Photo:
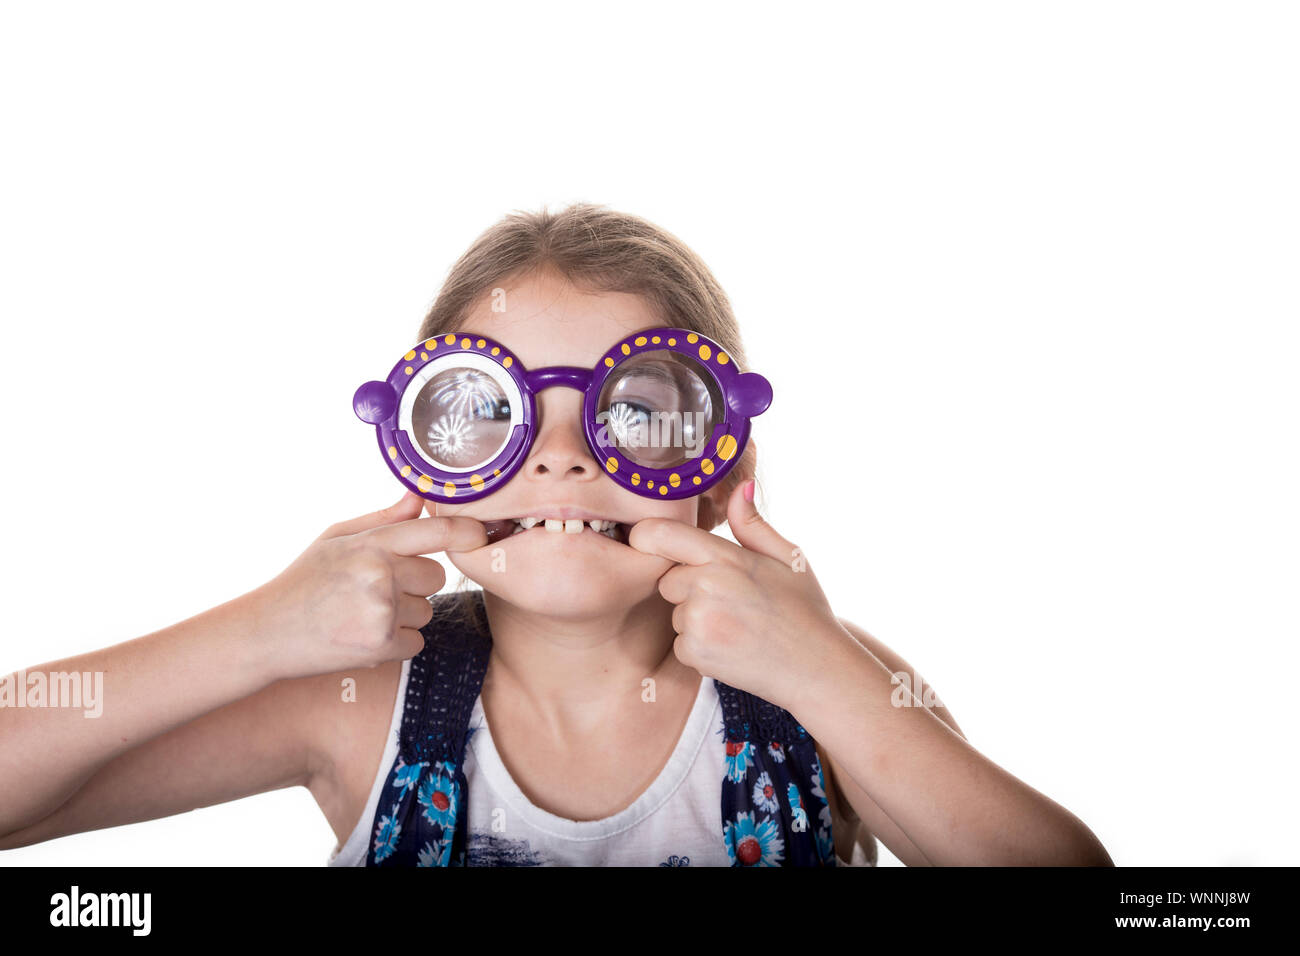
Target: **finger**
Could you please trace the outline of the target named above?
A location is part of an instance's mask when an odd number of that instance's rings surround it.
[[[412,519],[419,515],[425,499],[408,490],[398,502],[386,508],[330,526],[321,536],[323,538],[338,537],[352,534],[378,527]]]
[[[394,559],[394,576],[398,587],[402,592],[424,597],[436,594],[446,584],[446,571],[440,563],[430,558],[399,556]]]
[[[659,578],[658,585],[659,594],[667,601],[673,604],[679,604],[687,599],[692,589],[692,575],[697,572],[697,568],[691,565],[679,564],[671,568]]]
[[[636,523],[629,533],[628,544],[641,552],[656,555],[681,564],[701,565],[716,561],[736,560],[739,550],[735,544],[700,528],[667,518],[647,518]]]
[[[399,628],[394,635],[395,643],[393,654],[389,659],[396,660],[404,660],[414,657],[424,649],[425,641],[423,634],[418,629],[406,628]]]
[[[484,525],[475,519],[460,515],[418,518],[376,528],[366,532],[383,547],[395,554],[411,556],[435,553],[444,551],[463,552],[486,546],[488,542]]]
[[[744,548],[772,558],[789,565],[797,548],[776,531],[758,511],[753,501],[756,485],[753,479],[740,484],[730,495],[726,511],[728,524],[733,535]]]
[[[432,604],[426,598],[410,594],[400,594],[397,601],[396,625],[400,628],[421,628],[432,620],[433,614]]]

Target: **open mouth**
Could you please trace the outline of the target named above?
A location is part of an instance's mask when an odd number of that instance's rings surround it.
[[[489,544],[520,534],[529,533],[564,534],[577,536],[587,532],[595,533],[621,544],[627,544],[630,525],[606,519],[553,518],[528,516],[518,518],[483,521]]]

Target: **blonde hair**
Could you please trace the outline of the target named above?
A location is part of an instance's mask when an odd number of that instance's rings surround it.
[[[481,297],[508,280],[551,268],[585,291],[630,293],[643,296],[657,308],[665,325],[693,329],[716,341],[744,367],[746,363],[738,325],[727,296],[703,261],[677,237],[641,218],[589,203],[575,203],[555,212],[512,212],[482,233],[452,267],[439,294],[422,323],[417,338],[422,340],[458,328]]]
[[[627,293],[642,296],[654,307],[663,325],[694,330],[717,342],[742,370],[748,367],[736,317],[725,292],[699,256],[674,235],[640,217],[582,201],[555,211],[512,211],[483,232],[451,267],[440,291],[418,330],[417,342],[461,329],[478,302],[506,283],[551,269],[582,291]],[[756,473],[756,450],[751,440],[721,487],[727,492]]]

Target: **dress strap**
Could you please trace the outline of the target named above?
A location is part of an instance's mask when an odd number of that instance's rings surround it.
[[[725,733],[728,740],[779,740],[786,743],[809,738],[807,732],[788,711],[759,697],[714,679],[723,711]]]
[[[459,765],[465,748],[466,732],[475,701],[481,690],[488,664],[492,644],[481,592],[475,592],[469,621],[460,616],[461,594],[454,592],[434,598],[434,618],[420,630],[426,642],[425,648],[411,660],[406,705],[401,728],[400,754],[409,765],[424,761],[453,760]]]
[[[723,711],[726,755],[721,797],[724,842],[734,866],[836,866],[831,815],[825,789],[825,780],[814,740],[788,711],[761,698],[714,679]]]
[[[465,805],[467,784],[463,768],[469,720],[487,670],[491,643],[481,592],[474,592],[468,617],[462,611],[463,594],[452,592],[433,597],[434,618],[420,630],[426,645],[410,662],[399,743],[399,755],[388,775],[373,823],[373,837],[365,863],[372,866],[465,866],[467,837]]]

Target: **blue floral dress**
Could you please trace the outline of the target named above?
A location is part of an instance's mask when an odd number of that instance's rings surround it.
[[[470,716],[485,676],[492,643],[480,591],[475,593],[474,614],[479,625],[457,618],[451,609],[459,596],[453,593],[434,598],[435,617],[422,631],[427,646],[411,660],[397,757],[385,781],[371,829],[372,837],[365,861],[367,866],[479,866],[468,849],[464,813],[467,786],[463,766]],[[835,866],[836,862],[824,777],[813,739],[789,712],[753,695],[714,680],[724,714],[726,764],[719,768],[723,828],[720,836],[733,866]],[[690,865],[687,858],[669,856],[660,866]]]

